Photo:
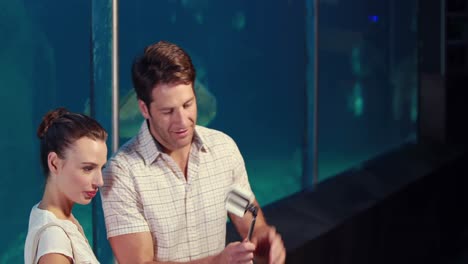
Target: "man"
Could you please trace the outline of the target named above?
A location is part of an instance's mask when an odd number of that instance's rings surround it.
[[[140,110],[145,119],[138,134],[123,146],[119,150],[109,162],[104,172],[104,186],[101,191],[108,238],[114,253],[119,263],[251,263],[254,258],[270,263],[285,263],[285,249],[281,238],[272,227],[268,226],[260,210],[251,241],[235,242],[228,244],[225,248],[226,220],[225,198],[230,187],[236,185],[251,193],[243,159],[234,141],[229,137],[221,132],[196,125],[197,115],[196,96],[194,92],[195,70],[190,58],[181,48],[171,43],[161,41],[146,48],[143,56],[135,60],[132,69],[132,76]],[[228,214],[242,237],[247,237],[251,217],[248,213],[242,218]]]

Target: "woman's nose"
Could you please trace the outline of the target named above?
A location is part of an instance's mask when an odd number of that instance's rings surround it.
[[[102,171],[99,170],[94,178],[93,187],[96,188],[103,186],[104,183],[103,182]]]

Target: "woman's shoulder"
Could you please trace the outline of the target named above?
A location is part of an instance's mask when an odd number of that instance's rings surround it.
[[[49,212],[45,210],[40,209],[36,206],[31,209],[30,221],[24,249],[24,253],[25,263],[32,263],[34,259],[38,259],[45,254],[54,253],[62,254],[71,258],[73,257],[73,253],[70,239],[65,226]]]
[[[37,246],[37,251],[35,255],[35,259],[38,260],[43,256],[47,254],[60,254],[65,256],[73,260],[73,251],[70,239],[64,229],[57,225],[52,225],[45,228],[39,235],[39,240]],[[31,248],[31,251],[27,252],[32,252],[33,248]]]
[[[36,230],[40,228],[44,225],[48,224],[48,223],[53,221],[53,219],[47,210],[43,210],[39,208],[38,209],[38,204],[37,204],[32,207],[32,208],[30,213],[28,231],[31,231]]]
[[[31,218],[25,245],[25,263],[31,263],[31,255],[34,254],[34,249],[37,249],[37,259],[46,254],[53,253],[61,254],[76,260],[85,260],[90,262],[88,263],[98,263],[88,242],[77,226],[72,221],[59,219],[55,216],[52,212],[38,208],[36,206],[31,209]]]
[[[30,214],[28,230],[32,231],[37,230],[41,228],[46,225],[53,225],[60,226],[65,229],[67,229],[67,225],[66,221],[58,219],[53,213],[49,211],[44,209],[40,209],[37,204],[32,207]]]
[[[31,210],[28,229],[28,235],[30,234],[37,233],[38,231],[42,232],[51,227],[56,227],[51,229],[53,230],[60,231],[65,234],[69,236],[77,231],[77,227],[69,220],[65,220],[57,218],[53,212],[44,209],[40,209],[36,204]]]
[[[58,253],[66,255],[72,258],[72,250],[71,243],[70,239],[65,230],[61,227],[57,225],[50,225],[48,226],[44,226],[44,230],[39,234],[40,237],[38,245],[38,252],[53,253]]]

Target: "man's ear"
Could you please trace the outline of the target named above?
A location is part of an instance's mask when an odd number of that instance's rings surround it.
[[[61,160],[58,156],[56,152],[50,152],[48,155],[48,164],[49,170],[52,175],[57,175],[60,165]]]
[[[149,119],[150,117],[150,113],[148,108],[145,102],[139,99],[138,100],[138,105],[140,110],[142,114],[145,119]]]

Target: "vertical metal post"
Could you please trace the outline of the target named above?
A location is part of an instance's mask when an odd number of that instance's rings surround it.
[[[318,19],[318,10],[319,0],[305,0],[306,18],[306,32],[304,33],[306,36],[306,43],[305,43],[307,55],[306,73],[305,102],[306,107],[305,130],[305,136],[303,152],[303,168],[302,187],[306,190],[312,190],[318,182],[318,96],[318,45]]]
[[[91,110],[93,117],[100,122],[109,134],[108,140],[109,150],[108,154],[110,155],[117,150],[119,141],[118,128],[118,100],[119,94],[118,69],[119,65],[118,48],[118,29],[117,25],[118,17],[118,2],[115,0],[91,0],[91,57],[92,71]],[[113,260],[112,251],[106,237],[104,218],[100,194],[93,201],[93,249],[101,263],[108,263]]]
[[[395,64],[395,58],[396,54],[395,49],[395,42],[396,38],[395,29],[395,24],[397,20],[395,18],[396,14],[395,9],[395,5],[394,1],[389,1],[389,13],[388,11],[389,19],[389,50],[388,54],[389,64],[388,64],[389,69],[388,80],[390,80],[392,75],[394,74],[396,69]]]
[[[319,8],[320,0],[314,0],[314,62],[314,99],[313,128],[314,132],[313,137],[313,183],[314,187],[318,184],[319,178],[318,149],[318,132],[319,110],[318,100],[319,94]]]
[[[119,71],[118,34],[118,0],[112,0],[112,151],[115,152],[118,150],[119,146]]]
[[[443,0],[439,3],[441,3],[440,14],[440,43],[440,64],[441,70],[440,70],[442,77],[446,77],[446,24],[446,2],[447,1]]]

